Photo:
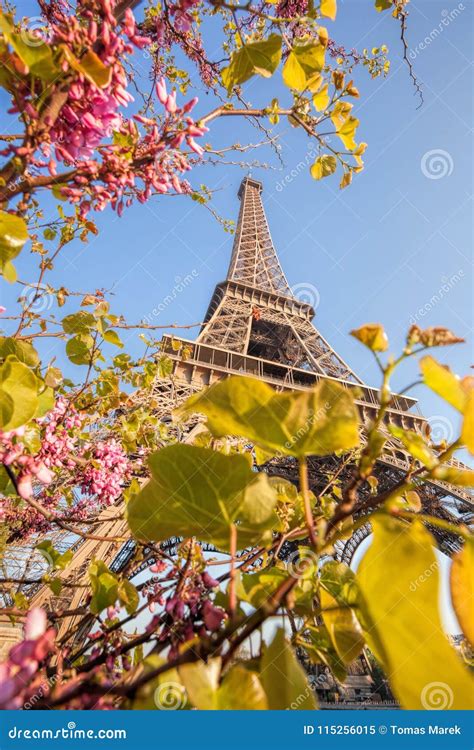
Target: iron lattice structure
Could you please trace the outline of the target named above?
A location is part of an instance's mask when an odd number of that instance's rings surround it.
[[[169,336],[163,336],[161,350],[173,361],[173,372],[169,378],[156,380],[152,395],[157,416],[168,422],[173,410],[193,393],[229,375],[246,375],[261,379],[278,390],[310,388],[323,379],[334,379],[348,389],[357,389],[356,400],[360,413],[362,440],[366,428],[373,419],[379,403],[378,390],[364,384],[313,325],[314,309],[294,296],[281,267],[272,241],[261,198],[262,184],[247,176],[242,182],[238,194],[242,203],[227,278],[216,286],[201,331],[195,341]],[[94,534],[103,540],[83,539],[74,542],[74,560],[62,574],[66,585],[58,596],[54,596],[49,587],[25,582],[22,587],[33,605],[73,611],[83,604],[88,581],[87,570],[91,559],[101,559],[113,569],[127,571],[134,549],[123,515],[124,503],[120,501],[100,515],[101,524],[94,527]],[[395,396],[385,419],[386,449],[376,469],[381,490],[393,485],[408,468],[412,458],[387,430],[389,423],[427,435],[427,420],[415,411],[416,400],[406,396]],[[470,524],[473,517],[473,498],[465,489],[438,481],[418,487],[423,512],[452,522]],[[315,493],[322,489],[335,470],[339,470],[341,479],[351,471],[350,464],[341,471],[341,459],[330,456],[309,459],[310,484]],[[25,581],[38,579],[42,566],[38,554],[29,549],[14,548],[9,557]],[[367,523],[336,550],[338,558],[349,564],[359,544],[371,531]],[[293,459],[280,457],[269,462],[263,469],[297,482],[297,468]],[[441,549],[448,555],[459,549],[460,541],[456,536],[436,528],[432,528]],[[73,632],[82,616],[73,614],[61,620],[58,635],[60,639]],[[10,641],[18,638],[18,633],[0,622],[0,635]],[[71,539],[61,531],[54,540],[55,546],[70,545]],[[457,466],[462,465],[454,459],[450,462]],[[360,663],[354,674],[360,674]]]

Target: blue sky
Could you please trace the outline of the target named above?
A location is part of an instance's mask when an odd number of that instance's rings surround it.
[[[348,335],[349,330],[371,320],[384,323],[394,352],[400,351],[409,324],[415,320],[420,326],[445,325],[469,340],[467,344],[439,351],[439,358],[461,374],[468,373],[472,358],[472,176],[472,2],[414,0],[409,6],[408,43],[416,73],[422,82],[425,102],[421,110],[400,53],[399,27],[388,13],[376,14],[371,0],[340,0],[337,23],[327,23],[331,35],[351,49],[388,45],[392,62],[390,76],[373,81],[363,69],[353,74],[361,95],[353,110],[361,122],[357,139],[367,141],[366,168],[344,192],[338,191],[338,178],[314,182],[305,163],[310,143],[300,131],[283,123],[279,126],[282,166],[268,147],[242,156],[270,163],[271,169],[252,168],[252,174],[264,183],[263,198],[273,238],[290,285],[308,291],[317,303],[316,326],[357,373],[371,385],[379,384],[377,372],[363,347]],[[153,322],[188,324],[202,320],[214,285],[225,277],[233,240],[206,210],[186,198],[160,197],[127,210],[120,220],[112,211],[96,216],[101,233],[88,244],[74,243],[68,247],[51,279],[76,290],[113,289],[113,311],[136,323],[158,307],[181,279],[192,273],[193,280]],[[193,185],[204,183],[215,192],[211,205],[221,216],[236,219],[238,211],[237,188],[246,171],[230,165],[204,165],[190,174]],[[419,388],[415,392],[438,437],[452,437],[458,426],[458,417],[435,396]],[[240,120],[214,122],[206,140],[221,148],[233,142],[257,142],[262,134]],[[268,103],[274,95],[288,104],[288,95],[276,77],[271,82],[254,79],[243,86],[246,98],[256,105]],[[70,375],[75,371],[63,359],[61,346],[53,343],[46,349]],[[24,253],[17,265],[21,278],[33,278],[31,257]],[[393,381],[400,388],[412,381],[417,368],[410,364]],[[201,100],[195,114],[204,114],[214,106],[192,76]],[[2,302],[11,312],[17,291],[1,285]],[[141,352],[143,346],[134,332],[126,344],[133,353]],[[31,1],[21,3],[21,13],[38,15]],[[138,53],[136,62],[141,74],[146,75],[146,60]],[[214,30],[209,37],[209,49],[217,46]],[[431,165],[442,171],[427,176]],[[52,216],[51,204],[45,202],[47,216]],[[2,133],[10,121],[2,116]],[[185,334],[193,339],[197,329]]]

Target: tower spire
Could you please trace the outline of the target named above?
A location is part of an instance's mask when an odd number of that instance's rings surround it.
[[[290,297],[292,293],[280,264],[272,240],[261,198],[262,184],[248,175],[242,181],[238,193],[241,203],[236,233],[227,278],[229,280],[238,281],[256,288]]]

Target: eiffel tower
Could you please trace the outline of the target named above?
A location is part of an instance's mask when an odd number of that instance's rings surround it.
[[[378,390],[365,384],[335,351],[312,323],[315,313],[311,305],[295,297],[285,277],[272,241],[262,202],[262,183],[246,176],[239,187],[240,211],[227,278],[215,287],[201,330],[195,341],[164,335],[160,350],[173,361],[173,371],[171,377],[158,379],[152,389],[157,416],[168,423],[172,411],[192,394],[230,375],[246,375],[263,380],[278,390],[310,388],[323,379],[335,379],[347,389],[355,389],[363,432],[375,415],[379,401]],[[87,569],[91,559],[102,559],[112,570],[128,572],[135,546],[121,515],[125,504],[122,500],[101,514],[101,523],[94,527],[94,535],[100,539],[80,539],[73,544],[74,560],[61,575],[65,584],[57,597],[41,582],[22,586],[32,606],[76,611],[83,603],[88,580]],[[436,480],[419,487],[423,512],[456,523],[470,523],[473,517],[473,498],[465,489]],[[387,444],[376,471],[381,490],[393,485],[409,467],[410,457],[402,446],[387,432]],[[385,418],[385,426],[392,424],[427,435],[428,421],[414,410],[417,399],[396,394]],[[341,469],[341,458],[328,456],[309,458],[309,474],[311,490],[320,492],[334,471],[339,470],[342,481],[351,472],[351,465]],[[357,548],[370,533],[370,524],[364,524],[344,543],[339,543],[335,556],[349,565]],[[297,469],[292,458],[277,457],[261,468],[297,483]],[[460,546],[459,538],[433,526],[433,532],[442,551],[451,556]],[[36,555],[23,556],[21,578],[41,577],[41,568]],[[59,640],[75,630],[83,615],[72,614],[61,621],[58,633]],[[19,638],[19,631],[0,622],[0,636],[10,642]],[[58,532],[53,544],[71,546],[63,532]],[[21,559],[20,550],[11,550],[12,560]],[[461,463],[452,458],[451,464],[462,467]]]

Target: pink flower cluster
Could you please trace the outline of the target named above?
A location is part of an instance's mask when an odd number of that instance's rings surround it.
[[[176,29],[185,32],[190,31],[193,23],[193,18],[189,11],[190,9],[199,4],[200,0],[178,0],[178,2],[170,7],[170,15],[174,17]]]
[[[39,493],[36,498],[43,508],[54,511],[60,519],[65,515],[63,499],[65,489],[79,489],[85,496],[74,504],[73,510],[75,517],[86,518],[114,502],[121,494],[124,483],[130,479],[131,473],[130,463],[120,443],[115,438],[93,442],[84,440],[83,426],[85,418],[65,398],[59,398],[47,416],[37,421],[40,428],[41,447],[36,455],[29,454],[22,439],[26,432],[24,427],[5,433],[0,433],[0,462],[9,467],[14,475],[19,495],[25,500],[32,498],[34,480],[48,486],[57,473],[59,479],[64,478],[64,483]],[[12,538],[23,538],[29,534],[46,531],[50,526],[50,522],[34,508],[28,506],[21,509],[14,498],[0,499],[0,519],[8,523]],[[61,476],[63,469],[68,472]]]
[[[34,608],[28,612],[25,623],[24,632],[24,639],[10,650],[7,660],[0,664],[0,709],[18,709],[24,707],[34,693],[40,688],[40,683],[35,684],[35,680],[42,679],[38,674],[38,670],[41,664],[54,648],[55,633],[54,628],[47,629],[47,621],[45,611],[39,608]]]
[[[197,125],[189,114],[197,102],[197,97],[180,107],[176,103],[176,91],[168,94],[163,78],[156,85],[157,95],[165,110],[164,122],[159,126],[156,120],[136,114],[132,120],[123,122],[119,130],[117,143],[102,146],[102,163],[90,162],[83,164],[74,180],[75,185],[62,188],[61,193],[79,207],[81,215],[85,216],[92,208],[101,212],[109,205],[121,215],[125,206],[130,206],[135,198],[141,203],[145,203],[153,192],[163,194],[173,190],[178,193],[189,192],[190,188],[187,182],[180,179],[180,175],[189,171],[193,167],[189,157],[181,148],[184,144],[200,158],[205,151],[194,139],[201,136],[209,129]],[[136,122],[143,126],[145,134],[140,136]]]
[[[77,450],[77,431],[81,429],[84,419],[73,406],[68,403],[66,399],[60,397],[56,402],[55,406],[42,421],[44,428],[39,455],[46,466],[52,468],[59,468],[74,469],[77,463],[72,459]]]
[[[48,467],[46,462],[39,456],[32,456],[26,452],[26,448],[21,439],[25,434],[25,427],[21,427],[4,433],[0,431],[0,462],[7,467],[11,467],[15,474],[18,494],[25,500],[33,496],[33,488],[32,484],[34,479],[44,484],[49,484],[53,478],[53,474]]]
[[[207,128],[199,127],[189,115],[198,99],[193,99],[182,107],[176,105],[176,91],[161,97],[164,81],[157,86],[158,97],[165,106],[164,118],[135,117],[129,120],[123,118],[120,109],[134,100],[127,88],[128,83],[123,63],[136,47],[141,49],[153,40],[139,34],[132,11],[127,8],[123,23],[119,24],[114,15],[116,0],[78,0],[77,15],[69,15],[64,6],[57,3],[45,9],[49,24],[48,42],[55,51],[60,50],[64,76],[69,79],[65,100],[54,115],[46,115],[38,108],[42,98],[27,78],[20,80],[11,113],[24,112],[30,121],[33,130],[38,129],[38,139],[30,138],[28,145],[8,145],[5,154],[20,157],[36,169],[48,171],[56,177],[58,160],[74,167],[74,173],[60,189],[63,196],[78,206],[83,217],[92,209],[101,211],[109,205],[120,214],[135,198],[144,203],[153,192],[189,192],[190,186],[180,176],[191,169],[194,156],[181,148],[182,144],[200,158],[204,149],[196,143],[195,138],[203,135]],[[188,11],[197,0],[181,0],[171,11],[189,22]],[[64,96],[64,81],[59,77],[57,83],[51,85],[47,96]],[[80,64],[90,55],[90,65]],[[138,131],[137,122],[143,125],[143,131]],[[38,148],[42,153],[41,159],[37,155]]]
[[[130,477],[130,466],[129,461],[122,447],[114,438],[106,442],[100,441],[93,445],[85,445],[83,456],[88,456],[87,465],[82,469],[80,488],[83,493],[90,496],[98,496],[101,508],[111,504],[122,494],[124,482]]]

